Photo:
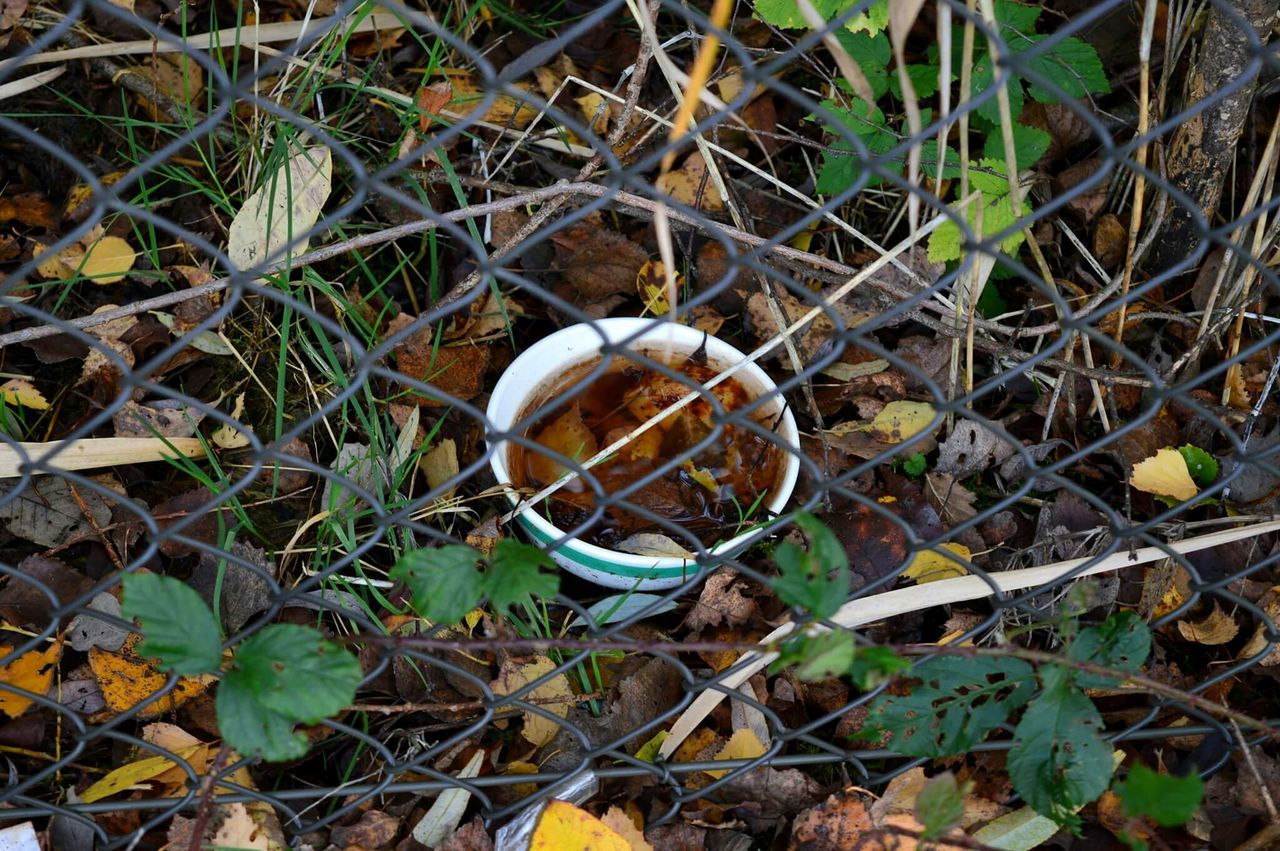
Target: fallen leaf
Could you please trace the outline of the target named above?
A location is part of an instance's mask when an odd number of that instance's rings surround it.
[[[353,825],[333,827],[329,838],[332,844],[344,849],[387,849],[395,847],[395,840],[400,828],[401,820],[389,813],[374,809],[370,809],[362,813],[359,820]]]
[[[529,851],[631,851],[632,847],[628,841],[600,820],[570,803],[559,800],[550,800],[537,820],[529,846]]]
[[[272,851],[272,845],[267,834],[251,815],[245,805],[238,803],[228,805],[225,817],[213,837],[212,845],[216,848],[262,851]]]
[[[248,197],[229,227],[227,254],[233,266],[240,270],[250,270],[268,264],[274,265],[306,252],[312,230],[331,191],[332,153],[327,147],[307,148],[294,155],[265,180],[262,186]]]
[[[645,839],[641,826],[637,825],[622,809],[616,806],[611,806],[601,819],[602,823],[611,829],[626,841],[632,851],[655,851],[654,846]]]
[[[31,410],[47,410],[51,405],[40,391],[30,382],[15,378],[0,384],[0,396],[7,405],[18,405]]]
[[[471,72],[453,69],[441,69],[452,90],[452,96],[447,106],[448,110],[468,120],[479,118],[490,123],[516,129],[522,129],[530,124],[538,113],[532,105],[505,93],[499,93],[489,102],[483,115],[477,115],[486,98],[486,85],[477,82]],[[509,84],[517,89],[527,91],[528,87],[524,83],[514,82]]]
[[[568,299],[582,305],[598,303],[611,296],[633,293],[640,270],[649,259],[648,253],[640,246],[621,234],[607,229],[584,227],[570,230],[554,241],[557,249],[557,267],[562,273],[565,293]]]
[[[0,682],[42,696],[47,692],[52,682],[57,663],[61,657],[62,642],[59,638],[43,650],[30,650],[0,669]],[[28,709],[33,703],[31,698],[0,688],[0,710],[11,718],[16,718]],[[9,645],[0,645],[0,657],[9,654],[13,648]]]
[[[18,25],[26,11],[28,6],[27,0],[0,0],[0,49],[7,47],[12,36],[14,28]]]
[[[1199,490],[1189,472],[1186,461],[1180,452],[1173,448],[1166,447],[1134,466],[1130,481],[1131,486],[1140,491],[1181,501],[1192,499],[1198,494]]]
[[[211,443],[223,449],[237,449],[250,445],[251,440],[246,432],[250,427],[242,424],[238,427],[228,423],[223,423],[216,428],[210,436]],[[240,421],[245,409],[245,399],[246,393],[242,392],[236,398],[231,415],[233,419]]]
[[[669,288],[664,264],[660,261],[648,260],[638,271],[636,281],[636,289],[644,305],[644,311],[656,315],[665,315],[670,312]],[[684,291],[684,275],[677,273],[673,276],[677,294]]]
[[[80,376],[74,386],[80,386],[91,381],[102,380],[104,375],[113,378],[119,374],[119,368],[105,353],[109,351],[122,361],[125,368],[131,368],[136,360],[131,346],[122,340],[123,336],[137,326],[139,320],[135,315],[112,320],[90,327],[87,332],[97,338],[99,342],[90,348],[84,360]],[[118,305],[108,304],[95,309],[95,314],[115,309]]]
[[[180,766],[175,760],[161,756],[153,756],[129,763],[112,771],[85,790],[79,797],[82,802],[89,803],[139,788],[145,791],[151,791],[152,787],[139,785],[153,780],[171,769]],[[186,761],[202,749],[208,750],[208,745],[197,744],[173,750],[174,755]]]
[[[726,744],[712,757],[716,761],[739,760],[753,759],[762,755],[766,752],[767,748],[753,730],[748,727],[744,727],[735,731]],[[728,769],[723,770],[707,770],[708,774],[716,778],[722,777],[728,773]]]
[[[523,662],[508,658],[503,664],[491,687],[495,694],[508,695],[522,688],[528,683],[545,675],[554,669],[555,665],[549,658],[540,658]],[[566,677],[561,673],[527,694],[521,700],[538,705],[542,709],[562,718],[566,717],[573,705],[572,698],[573,694]],[[520,734],[536,747],[544,746],[557,736],[563,726],[537,713],[526,710],[523,715],[524,719]]]
[[[16,221],[26,226],[43,228],[47,230],[54,228],[54,206],[45,196],[37,192],[23,192],[19,193],[7,193],[0,201],[0,222]],[[9,19],[10,10],[16,5],[10,0],[0,0],[0,40],[6,39],[5,24]],[[22,6],[26,5],[25,0],[19,0]]]
[[[78,272],[82,277],[91,279],[100,284],[114,283],[122,280],[133,267],[136,257],[134,250],[124,239],[113,236],[104,236],[99,240],[87,245],[83,256],[78,264],[71,263],[62,255],[62,262],[74,272]]]
[[[1178,630],[1184,639],[1206,645],[1220,645],[1232,641],[1239,632],[1239,626],[1235,619],[1215,603],[1211,612],[1199,621],[1182,620],[1178,621]]]
[[[112,594],[104,591],[96,595],[85,610],[76,616],[67,627],[67,642],[77,651],[86,652],[91,648],[96,647],[111,651],[119,650],[127,639],[129,631],[106,619],[95,616],[94,611],[110,617],[120,617],[121,610],[119,600]]]
[[[149,79],[154,85],[156,91],[179,103],[197,103],[204,90],[204,72],[200,63],[183,54],[161,54],[146,57],[136,73]],[[167,123],[174,120],[151,100],[139,94],[136,101],[154,122]]]
[[[206,415],[204,411],[193,409],[175,400],[162,399],[144,405],[130,399],[112,416],[116,437],[192,437]]]
[[[932,549],[927,549],[916,552],[912,560],[902,574],[903,578],[913,580],[920,584],[968,575],[968,572],[964,564]],[[967,561],[972,557],[969,548],[957,543],[942,543],[939,548],[950,552]]]
[[[894,401],[888,403],[865,428],[885,443],[895,444],[903,442],[917,434],[940,424],[935,408],[930,403],[905,401]]]
[[[716,211],[724,209],[724,200],[715,185],[708,177],[706,164],[700,152],[695,151],[686,158],[679,169],[673,170],[660,175],[655,183],[656,188],[681,204],[709,211]]]
[[[428,86],[420,87],[416,98],[416,105],[419,111],[419,130],[424,133],[428,131],[433,123],[441,117],[442,113],[453,97],[453,89],[447,81],[441,81]]]
[[[471,797],[471,793],[465,787],[459,786],[444,790],[411,832],[414,840],[430,848],[437,846],[456,830]],[[487,752],[482,749],[478,749],[457,775],[458,779],[469,779],[477,777]]]
[[[460,471],[456,442],[449,438],[444,438],[428,451],[420,456],[419,467],[425,475],[431,490],[439,488],[456,477]],[[443,500],[452,496],[456,488],[456,483],[440,495]]]
[[[1096,223],[1093,242],[1093,252],[1100,265],[1109,270],[1117,268],[1123,263],[1127,250],[1128,236],[1126,228],[1115,214],[1108,212],[1101,215]]]
[[[119,652],[106,651],[96,647],[89,649],[89,664],[97,680],[108,708],[114,715],[124,712],[149,699],[164,689],[169,677],[157,670],[154,665],[138,656],[134,648],[142,638],[135,633],[130,635]],[[171,692],[143,708],[137,715],[141,718],[153,718],[175,709],[205,691],[217,679],[212,674],[195,678],[180,678]]]
[[[0,614],[14,626],[42,628],[49,624],[53,608],[64,606],[90,589],[94,585],[88,577],[55,558],[34,554],[22,560],[15,569],[10,569],[9,576],[0,589]]]
[[[233,356],[237,353],[218,332],[211,330],[205,330],[185,339],[193,349],[216,356]],[[149,311],[157,320],[176,337],[183,337],[186,332],[181,326],[176,315],[160,311]]]
[[[672,557],[694,559],[695,555],[669,536],[659,533],[651,533],[639,532],[631,535],[619,543],[615,544],[612,548],[619,551],[639,555],[661,557]]]
[[[742,593],[739,574],[729,568],[721,567],[707,579],[697,602],[693,605],[685,619],[684,625],[695,634],[708,626],[717,626],[722,623],[732,626],[742,626],[758,612],[755,602]]]
[[[66,479],[53,476],[42,476],[29,483],[17,497],[0,505],[0,519],[5,520],[8,529],[12,534],[44,547],[52,548],[95,534],[94,529],[107,527],[111,521],[111,507],[98,492],[87,487],[77,486],[73,495],[71,483]],[[8,493],[13,485],[0,485],[0,493]]]

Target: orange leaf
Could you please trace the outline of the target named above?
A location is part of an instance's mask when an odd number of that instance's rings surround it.
[[[44,695],[50,687],[56,664],[60,658],[62,643],[60,639],[55,641],[44,650],[31,650],[0,669],[0,683],[8,684],[36,694]],[[16,718],[29,708],[33,701],[25,696],[5,690],[0,690],[0,709],[11,718]],[[7,645],[0,645],[0,656],[8,654],[13,648]]]
[[[133,633],[118,652],[114,653],[95,647],[89,650],[89,663],[97,679],[107,706],[115,713],[124,712],[145,701],[163,689],[169,678],[135,653],[135,647],[141,637]],[[181,678],[170,693],[141,710],[138,718],[152,718],[176,708],[206,690],[217,679],[210,674],[195,678]]]

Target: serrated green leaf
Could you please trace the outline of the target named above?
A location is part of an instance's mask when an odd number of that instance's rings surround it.
[[[1027,54],[1023,58],[1028,69],[1050,81],[1068,98],[1073,99],[1088,95],[1109,92],[1110,88],[1101,59],[1093,46],[1079,38],[1068,37],[1046,48],[1039,46],[1049,37],[1033,35],[1010,40],[1009,47],[1014,53]],[[1030,97],[1044,103],[1058,102],[1060,95],[1032,82],[1029,88]]]
[[[479,604],[483,593],[480,573],[477,566],[480,556],[479,552],[470,547],[459,545],[446,545],[440,547],[419,549],[405,553],[395,564],[389,574],[391,579],[405,583],[411,594],[411,606],[423,617],[435,623],[450,624],[458,622]]]
[[[801,12],[795,0],[756,0],[755,4],[757,17],[777,27],[787,29],[809,29],[809,24]],[[851,31],[865,30],[873,34],[885,29],[888,21],[888,0],[877,0],[864,12],[853,15],[845,27]],[[830,21],[857,4],[858,0],[811,0],[813,6],[823,20]]]
[[[915,805],[915,818],[923,827],[921,839],[935,840],[959,825],[964,815],[964,798],[973,787],[971,780],[960,785],[950,772],[944,772],[929,779],[917,794]]]
[[[183,676],[194,676],[216,672],[220,666],[222,657],[220,631],[210,608],[196,591],[178,579],[152,574],[128,574],[123,577],[124,592],[121,610],[124,618],[140,620],[143,640],[136,649],[141,656],[158,658],[160,667]]]
[[[1009,185],[1005,162],[1001,160],[982,159],[978,163],[972,164],[969,174],[970,186],[991,200],[1009,194]]]
[[[1135,763],[1129,771],[1126,779],[1115,784],[1114,791],[1120,799],[1125,813],[1133,817],[1149,817],[1161,826],[1170,827],[1183,825],[1188,822],[1201,802],[1205,785],[1198,774],[1192,773],[1182,777],[1157,773],[1141,763]]]
[[[920,682],[911,686],[908,695],[883,694],[875,700],[868,717],[868,727],[893,734],[888,747],[911,756],[937,757],[965,753],[1030,700],[1035,690],[1035,677],[1032,667],[1019,659],[991,657],[962,658],[949,656],[935,658],[914,666],[909,677]]]
[[[1194,481],[1201,487],[1207,487],[1215,481],[1219,472],[1219,465],[1215,458],[1203,449],[1193,445],[1185,445],[1177,449],[1186,462],[1188,470]]]
[[[1133,612],[1118,612],[1109,617],[1103,624],[1089,627],[1081,631],[1068,648],[1067,657],[1073,661],[1084,662],[1127,673],[1137,672],[1146,660],[1151,650],[1151,634],[1146,624]],[[1114,687],[1122,678],[1077,670],[1074,675],[1076,684],[1083,688]]]
[[[1051,143],[1051,136],[1041,129],[1018,124],[1014,124],[1012,129],[1017,167],[1019,171],[1032,167],[1047,151]],[[1001,163],[1005,162],[1003,134],[998,128],[988,136],[983,151],[983,159]]]
[[[917,97],[922,99],[931,97],[936,94],[939,88],[939,69],[937,65],[910,64],[906,66],[907,73]],[[900,80],[896,71],[886,73],[887,81],[887,89],[899,100],[903,99]],[[929,121],[922,121],[927,125]]]
[[[1080,822],[1075,810],[1099,797],[1108,787],[1113,769],[1110,746],[1098,735],[1104,723],[1093,702],[1066,680],[1060,680],[1052,687],[1048,686],[1027,708],[1015,730],[1013,744],[1007,756],[1007,768],[1015,789],[1035,810],[1061,824],[1075,828]]]
[[[555,569],[555,564],[546,553],[533,546],[508,539],[504,539],[498,543],[482,578],[482,590],[494,607],[500,610],[508,610],[514,604],[528,601],[531,597],[546,598],[552,597],[559,591],[559,576],[553,573],[542,572],[542,568]]]
[[[233,669],[229,672],[223,682],[235,682],[266,708],[288,719],[309,724],[316,723],[345,709],[351,704],[362,676],[360,664],[352,654],[311,628],[292,624],[273,624],[262,629],[244,641],[236,651]]]
[[[869,691],[893,676],[911,668],[911,661],[899,655],[890,648],[874,646],[859,648],[849,669],[849,677],[862,691]]]
[[[863,32],[852,32],[844,28],[835,31],[835,37],[862,71],[868,82],[873,94],[877,99],[885,94],[891,85],[888,67],[891,57],[891,48],[887,36],[882,33],[873,36]],[[850,92],[851,88],[843,79],[837,82],[846,91]]]
[[[1032,33],[1043,8],[1041,3],[1021,3],[1010,0],[996,0],[994,7],[995,18],[1003,27],[1010,28],[1017,32],[1026,33]]]
[[[787,541],[776,547],[773,555],[780,574],[771,584],[781,600],[788,605],[806,610],[816,618],[828,618],[836,612],[848,596],[850,580],[848,560],[844,548],[828,527],[811,514],[801,512],[795,516],[795,525],[808,536],[809,546],[807,550]]]
[[[995,85],[996,70],[991,58],[984,50],[976,54],[971,78],[972,98],[976,100]],[[1006,87],[1009,100],[1011,119],[1015,121],[1020,117],[1024,107],[1023,85],[1019,77],[1015,74],[1009,77]],[[1001,121],[998,93],[993,92],[990,99],[978,105],[975,109],[976,114],[989,121],[995,126],[999,126]]]
[[[294,730],[294,721],[265,707],[256,699],[247,684],[230,674],[219,686],[215,704],[219,730],[225,742],[246,758],[258,755],[269,761],[282,761],[300,758],[306,753],[308,746],[307,736]]]
[[[952,220],[941,224],[929,237],[928,256],[932,262],[944,262],[960,258],[963,239],[960,227]],[[1014,215],[1011,196],[1006,195],[990,200],[984,195],[982,239],[987,240],[990,235],[1001,232],[1019,222],[1021,217]],[[999,242],[999,249],[1007,254],[1015,253],[1025,239],[1022,230],[1017,230]],[[968,219],[970,228],[976,231],[976,202],[970,205]],[[1021,201],[1021,216],[1029,215],[1032,211],[1028,202]]]

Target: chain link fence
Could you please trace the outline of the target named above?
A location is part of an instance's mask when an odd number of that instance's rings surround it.
[[[850,6],[818,32],[766,22],[740,1],[723,27],[696,5],[626,1],[518,11],[495,5],[303,4],[271,23],[264,7],[75,0],[61,7],[33,4],[5,23],[0,79],[5,189],[3,345],[5,377],[33,384],[54,402],[46,411],[6,384],[3,580],[5,820],[34,820],[66,847],[131,847],[197,811],[218,771],[217,803],[267,803],[288,836],[310,839],[372,807],[409,813],[456,789],[492,829],[553,795],[643,799],[649,826],[672,824],[709,801],[758,829],[816,787],[877,785],[920,763],[849,738],[872,696],[837,680],[808,685],[753,667],[740,654],[788,615],[768,590],[775,571],[766,545],[725,553],[640,497],[696,454],[663,458],[646,480],[618,493],[563,451],[595,497],[545,548],[562,551],[622,506],[697,555],[667,588],[644,590],[600,626],[591,607],[614,592],[566,574],[536,622],[485,616],[448,629],[412,621],[388,569],[402,552],[445,544],[492,545],[511,506],[489,463],[500,440],[535,445],[528,427],[582,399],[593,373],[503,427],[488,419],[494,383],[515,356],[555,330],[582,322],[607,355],[630,349],[599,323],[608,316],[668,317],[755,352],[801,434],[797,445],[744,410],[717,410],[707,442],[735,426],[798,458],[797,486],[769,533],[781,539],[800,508],[823,516],[851,553],[857,601],[889,594],[918,553],[955,554],[988,586],[963,606],[885,610],[860,620],[859,641],[993,643],[1071,612],[1139,611],[1168,645],[1150,664],[1181,690],[1268,718],[1275,538],[1262,533],[1196,552],[1175,542],[1268,521],[1280,479],[1272,392],[1276,371],[1273,59],[1265,47],[1275,9],[1262,2],[1167,3],[1144,23],[1143,7],[1112,1],[1043,11],[1031,29],[991,20],[1029,6],[925,3],[905,48],[923,110],[912,115],[891,58],[858,54],[857,23],[881,4]],[[365,676],[354,709],[310,729],[310,754],[285,766],[214,760],[213,686],[159,674],[135,653],[118,601],[122,575],[141,571],[179,576],[218,604],[228,647],[276,621],[312,624],[358,651]],[[1231,763],[1246,740],[1203,704],[1154,693],[1108,717],[1117,747],[1194,740],[1195,765],[1208,775]],[[755,727],[768,748],[762,756],[714,762],[706,749],[659,760],[639,749],[714,691],[725,728]],[[1137,462],[1180,444],[1218,455],[1222,473],[1188,497],[1161,501],[1125,485]],[[79,796],[108,769],[157,754],[174,760],[174,775],[86,803]],[[861,426],[896,399],[930,403],[937,428],[879,442]],[[1096,44],[1111,82],[1091,88],[1055,57],[1085,41]],[[1039,166],[1004,158],[1018,114],[1050,142]],[[247,249],[233,222],[256,190],[280,198]],[[715,60],[686,135],[674,134],[700,48]],[[1071,561],[1045,583],[999,586],[1001,572]],[[902,106],[902,121],[852,106],[862,85]],[[540,660],[535,677],[502,683],[509,660]],[[545,747],[532,752],[515,731],[549,724]],[[657,357],[647,365],[693,390],[698,384]],[[1148,546],[1169,557],[1124,565],[1126,554]],[[953,68],[955,89],[938,93],[936,67]],[[38,187],[53,204],[24,218]],[[158,721],[194,739],[156,738]],[[120,269],[112,236],[136,255]],[[1231,635],[1205,638],[1225,618]]]

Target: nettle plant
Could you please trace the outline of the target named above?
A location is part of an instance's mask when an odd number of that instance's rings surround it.
[[[864,7],[835,32],[837,39],[866,76],[874,101],[861,100],[842,79],[838,83],[843,97],[824,101],[822,107],[842,124],[842,132],[830,150],[823,153],[815,190],[824,195],[838,195],[865,178],[868,188],[884,183],[882,175],[867,171],[847,135],[855,135],[873,158],[899,148],[910,133],[902,107],[903,94],[888,35],[888,1],[867,3],[854,0],[812,0],[815,8],[828,21],[839,19],[855,7]],[[1052,81],[1071,99],[1110,91],[1098,52],[1084,40],[1069,36],[1041,46],[1051,36],[1037,32],[1044,5],[995,0],[994,9],[1000,36],[1012,55],[1025,56],[1026,68]],[[976,230],[980,208],[982,234],[1001,233],[1033,210],[1024,199],[1015,211],[1007,176],[1009,172],[997,98],[992,96],[977,106],[970,118],[970,130],[982,136],[981,156],[968,164],[969,191],[981,193],[980,200],[969,205],[965,213],[970,228]],[[1051,139],[1045,131],[1019,122],[1028,100],[1051,104],[1059,100],[1057,94],[1014,73],[1006,85],[1012,118],[1013,158],[1016,170],[1027,169],[1047,152]],[[938,44],[931,44],[920,62],[908,64],[905,69],[921,107],[922,126],[928,127],[936,112],[922,105],[937,96],[940,87]],[[960,153],[931,139],[920,144],[921,177],[954,181],[961,175]],[[996,85],[996,68],[984,36],[975,32],[970,99],[977,100]],[[768,23],[783,29],[808,28],[794,0],[756,0],[756,14]],[[929,258],[936,262],[959,260],[964,237],[957,223],[946,222],[929,237]],[[963,27],[953,27],[952,82],[958,80]],[[999,246],[1006,253],[1013,254],[1025,238],[1019,230],[1006,237]],[[958,200],[956,185],[951,200]]]
[[[911,757],[938,758],[965,755],[998,731],[1013,726],[1006,764],[1014,789],[1036,812],[1074,831],[1082,824],[1077,812],[1110,788],[1118,795],[1126,814],[1135,819],[1146,818],[1164,826],[1185,824],[1199,804],[1202,788],[1199,776],[1172,777],[1135,764],[1124,781],[1111,782],[1118,763],[1116,750],[1103,738],[1104,719],[1085,690],[1119,688],[1129,674],[1137,674],[1151,652],[1152,636],[1146,624],[1131,612],[1118,612],[1100,624],[1081,628],[1071,617],[1056,626],[1066,643],[1054,662],[1035,652],[1036,665],[1018,655],[1023,649],[1012,645],[994,648],[938,647],[939,655],[914,663],[890,647],[860,645],[852,629],[826,629],[815,624],[834,616],[851,592],[848,556],[833,532],[815,517],[801,513],[795,523],[807,538],[807,547],[784,541],[773,550],[779,576],[771,583],[779,598],[813,622],[783,643],[773,670],[790,667],[803,679],[847,677],[865,691],[888,684],[873,701],[859,738]],[[955,825],[943,822],[928,826],[935,838]],[[965,790],[953,783],[952,796],[962,798]]]

